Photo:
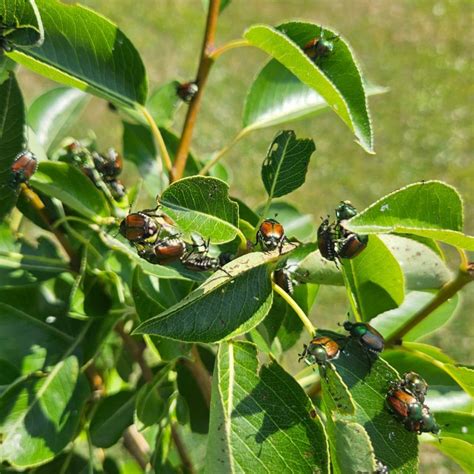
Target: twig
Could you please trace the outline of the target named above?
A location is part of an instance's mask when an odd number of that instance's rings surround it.
[[[144,379],[149,383],[153,378],[153,373],[145,360],[143,356],[145,345],[141,346],[136,340],[125,331],[123,322],[120,322],[116,325],[115,330],[121,337],[127,350],[128,350],[133,359],[137,362],[141,370]],[[193,473],[195,472],[190,456],[189,456],[179,433],[173,424],[171,427],[172,436],[183,466],[186,468],[186,472]],[[125,436],[134,436],[134,433],[128,430],[124,434],[124,443],[125,441]],[[129,450],[133,456],[140,454],[137,452],[133,452]],[[138,442],[135,438],[134,443]],[[140,462],[138,458],[135,459]]]
[[[124,446],[137,461],[143,470],[146,470],[149,466],[149,453],[150,449],[148,444],[144,437],[136,428],[135,424],[131,424],[124,432],[123,437]]]
[[[233,40],[228,42],[218,48],[215,49],[210,53],[210,57],[214,60],[224,53],[230,50],[241,47],[251,46],[251,45],[248,40],[242,39],[236,39],[238,40]]]
[[[292,297],[287,293],[279,286],[275,283],[272,283],[273,290],[283,298],[289,306],[290,306],[300,319],[311,337],[314,337],[316,329],[311,322],[305,313]]]
[[[191,474],[193,474],[196,472],[193,465],[191,460],[183,443],[177,427],[175,422],[171,426],[171,433],[173,440],[178,452],[184,468],[184,472]]]
[[[389,346],[399,344],[404,336],[415,327],[440,306],[447,301],[463,288],[466,285],[474,280],[474,262],[468,263],[467,260],[461,263],[458,273],[454,279],[443,286],[429,303],[419,310],[414,317],[396,331],[386,342],[386,346]]]
[[[211,395],[211,379],[210,375],[204,365],[200,356],[196,345],[193,345],[192,350],[192,354],[194,359],[194,363],[188,359],[182,359],[182,363],[189,369],[197,383],[200,389],[206,403],[208,407],[210,407]]]
[[[187,112],[179,145],[170,177],[171,182],[178,180],[183,176],[184,171],[188,157],[194,128],[199,110],[203,92],[210,70],[214,61],[211,55],[214,46],[214,42],[220,5],[220,0],[210,0],[205,33],[202,46],[200,61],[196,78],[196,82],[198,86],[198,91],[191,101],[190,105]]]
[[[50,231],[54,234],[70,259],[70,265],[73,270],[77,272],[80,266],[80,262],[74,250],[65,236],[59,229],[54,226],[54,222],[49,215],[45,205],[40,198],[30,187],[23,183],[21,186],[21,191],[24,195],[27,201],[32,207],[47,226]]]
[[[163,138],[158,126],[157,126],[155,121],[149,112],[144,106],[140,106],[141,111],[148,123],[158,145],[160,150],[160,154],[164,165],[168,172],[171,172],[172,168],[172,163]]]

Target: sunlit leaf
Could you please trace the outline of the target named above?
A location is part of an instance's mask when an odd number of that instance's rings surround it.
[[[214,373],[210,424],[207,455],[207,472],[231,472],[235,467],[242,472],[268,472],[273,471],[307,473],[328,472],[328,449],[324,428],[311,402],[297,382],[274,360],[259,367],[256,348],[252,344],[240,342],[227,344],[221,344]]]
[[[55,81],[99,96],[132,107],[136,104],[145,104],[147,93],[147,79],[143,63],[136,49],[124,34],[109,20],[89,9],[80,5],[69,5],[53,0],[37,0],[37,5],[43,22],[45,39],[42,46],[28,49],[21,47],[7,54],[12,59],[35,72]]]
[[[346,41],[335,32],[326,28],[322,30],[319,25],[301,22],[291,22],[280,25],[277,29],[264,25],[254,25],[245,32],[244,36],[250,43],[266,52],[284,66],[305,84],[320,94],[329,105],[340,117],[353,132],[361,146],[368,152],[373,153],[373,140],[371,124],[368,111],[365,91],[359,68]],[[309,41],[319,36],[323,33],[326,38],[339,36],[338,40],[334,42],[334,51],[317,65],[306,56],[302,49]]]
[[[36,133],[37,139],[46,151],[52,151],[58,143],[65,135],[67,131],[78,117],[86,105],[90,98],[88,95],[78,90],[65,87],[58,87],[47,92],[36,98],[29,108],[28,113],[28,123]]]
[[[413,234],[437,240],[451,245],[469,250],[474,250],[474,237],[463,235],[463,209],[461,197],[454,188],[440,181],[427,181],[409,185],[382,198],[347,222],[347,228],[355,232],[364,234],[375,233],[393,233]]]

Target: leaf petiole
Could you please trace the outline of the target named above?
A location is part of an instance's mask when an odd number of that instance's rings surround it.
[[[286,303],[290,306],[300,319],[311,337],[315,336],[316,329],[311,322],[305,313],[295,300],[279,286],[276,283],[272,282],[272,287],[275,292],[284,299]]]

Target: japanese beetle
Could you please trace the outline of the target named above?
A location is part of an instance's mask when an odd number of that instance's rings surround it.
[[[122,236],[132,243],[137,243],[145,241],[157,235],[159,228],[157,223],[148,215],[142,212],[135,213],[131,213],[124,218],[120,224],[119,231]]]
[[[337,40],[339,36],[333,36],[329,38],[324,38],[324,31],[321,26],[319,36],[309,41],[303,48],[304,53],[316,64],[323,58],[328,57],[334,50],[334,46],[335,40]]]
[[[106,185],[107,185],[110,191],[112,196],[115,200],[119,200],[123,198],[126,194],[126,189],[122,182],[117,179],[113,179],[111,180],[106,181]]]
[[[259,242],[264,249],[269,251],[274,250],[278,247],[281,252],[283,245],[287,240],[285,235],[283,226],[277,221],[273,219],[265,219],[261,224],[258,231],[256,235],[256,246]]]
[[[357,215],[357,211],[350,201],[342,201],[339,205],[335,210],[336,217],[338,222],[350,219],[356,215]]]
[[[274,280],[276,284],[280,287],[287,293],[291,295],[294,293],[294,283],[291,272],[287,267],[283,267],[274,271]]]
[[[123,166],[123,161],[121,155],[113,148],[109,148],[105,154],[100,154],[96,152],[92,152],[92,158],[94,162],[95,167],[98,172],[107,179],[112,179],[117,177],[121,173]]]
[[[193,237],[193,244],[190,251],[183,255],[181,259],[184,266],[189,269],[195,271],[212,271],[221,270],[229,276],[231,276],[222,266],[230,261],[229,256],[230,254],[223,253],[217,257],[214,257],[207,255],[209,248],[209,241],[199,243]]]
[[[325,218],[321,223],[318,229],[317,234],[317,238],[318,248],[320,252],[321,256],[327,260],[336,262],[336,257],[337,257],[335,237],[334,226],[331,224],[329,224],[329,219]]]
[[[374,474],[388,474],[389,472],[388,467],[379,460],[376,460],[376,470]]]
[[[11,43],[8,39],[1,35],[0,36],[0,57],[2,56],[4,52],[9,52],[13,51],[13,47]]]
[[[399,386],[403,387],[404,390],[407,391],[413,395],[422,403],[424,402],[426,393],[428,389],[428,385],[424,379],[415,372],[407,372],[402,377],[402,381],[398,382]]]
[[[339,242],[337,252],[338,258],[351,259],[358,255],[367,247],[368,239],[368,235],[360,235],[353,233],[349,233],[343,240]]]
[[[191,101],[197,93],[199,89],[199,88],[196,82],[185,82],[187,83],[182,83],[178,85],[177,90],[177,94],[183,101],[187,103],[191,102]]]
[[[386,400],[387,406],[392,413],[402,422],[407,430],[413,432],[420,434],[424,432],[430,432],[436,435],[441,431],[428,407],[424,405],[412,394],[407,391],[392,384],[387,395]]]
[[[304,359],[305,364],[310,365],[317,364],[321,369],[322,376],[325,376],[325,371],[327,363],[339,357],[340,352],[340,348],[337,342],[325,336],[317,336],[312,339],[308,345],[304,345],[304,349],[298,360],[300,361]]]
[[[16,156],[14,161],[11,166],[12,177],[11,182],[12,187],[15,187],[22,183],[27,183],[31,177],[36,171],[38,166],[37,160],[34,154],[29,151],[22,151]]]
[[[219,258],[206,255],[202,253],[192,253],[182,260],[183,265],[187,268],[194,271],[214,271],[221,268]]]
[[[3,24],[3,16],[0,15],[0,57],[2,56],[3,52],[10,52],[14,49],[11,43],[5,36],[5,32],[9,33],[8,32],[8,30],[12,28],[8,27],[4,22]]]
[[[378,355],[378,353],[382,352],[384,348],[384,338],[379,332],[367,323],[362,322],[352,323],[350,321],[346,321],[342,324],[345,330],[349,331],[351,337],[355,339],[370,353]]]
[[[423,405],[411,394],[400,388],[394,388],[389,389],[386,399],[387,406],[392,413],[400,420],[404,422],[406,428],[410,431],[418,431],[421,423]]]
[[[186,250],[186,246],[182,239],[177,236],[171,236],[164,239],[159,239],[153,244],[139,244],[138,249],[138,255],[153,264],[165,265],[179,260],[184,254]]]
[[[234,259],[234,255],[231,253],[227,252],[223,252],[218,256],[219,262],[220,265],[222,266],[228,263]]]
[[[440,431],[440,427],[436,422],[434,416],[430,412],[429,407],[423,404],[422,413],[421,428],[420,432],[429,432],[438,435]]]
[[[304,349],[299,360],[303,359],[308,365],[319,364],[323,364],[338,357],[340,353],[340,349],[337,342],[325,336],[317,336],[312,339],[308,345],[304,345]]]

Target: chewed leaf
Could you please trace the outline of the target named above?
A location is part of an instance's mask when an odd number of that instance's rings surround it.
[[[270,198],[274,198],[283,196],[293,191],[299,187],[304,183],[309,163],[310,158],[316,148],[312,139],[297,139],[294,131],[282,131],[277,134],[269,148],[266,158],[262,166],[262,177],[267,193]]]

